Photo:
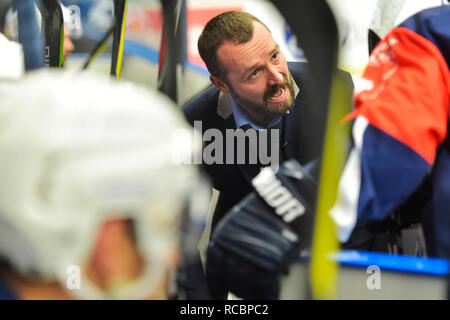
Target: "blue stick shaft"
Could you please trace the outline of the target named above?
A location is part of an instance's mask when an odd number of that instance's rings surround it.
[[[22,45],[24,54],[25,70],[28,71],[44,67],[44,49],[42,36],[39,32],[35,10],[35,0],[14,0],[14,6],[18,13],[19,37],[19,41]]]

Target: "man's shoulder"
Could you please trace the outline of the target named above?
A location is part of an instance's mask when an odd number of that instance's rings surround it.
[[[305,74],[307,73],[308,63],[305,61],[289,61],[287,62],[289,71],[294,75],[297,74]]]
[[[309,65],[307,61],[288,61],[287,64],[288,64],[288,68],[290,71],[294,76],[296,75],[307,76],[308,72]],[[343,76],[347,77],[351,77],[349,73],[343,70],[339,69],[337,69],[338,73],[341,73]]]
[[[217,109],[216,109],[220,92],[216,87],[211,85],[211,86],[204,90],[183,106],[182,110],[185,116],[190,123],[192,123],[196,120],[212,117],[217,114]]]

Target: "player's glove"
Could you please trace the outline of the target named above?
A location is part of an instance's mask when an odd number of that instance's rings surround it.
[[[301,250],[309,246],[310,242],[312,225],[311,218],[312,207],[315,202],[316,184],[310,174],[300,165],[296,161],[292,160],[284,163],[277,173],[268,167],[263,169],[260,174],[253,179],[252,183],[256,191],[247,196],[226,215],[213,232],[207,252],[206,275],[211,296],[217,299],[223,298],[227,291],[231,292],[244,299],[277,299],[279,295],[279,276],[298,255]]]

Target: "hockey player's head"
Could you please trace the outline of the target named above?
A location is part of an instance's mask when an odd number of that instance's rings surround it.
[[[193,165],[178,165],[171,160],[178,147],[186,151],[186,145],[171,144],[173,133],[180,129],[185,130],[189,128],[170,100],[158,93],[144,90],[131,85],[88,75],[76,76],[60,72],[37,72],[6,88],[0,85],[0,257],[8,266],[8,279],[26,299],[31,285],[50,285],[59,296],[46,296],[43,289],[39,298],[62,298],[68,296],[89,299],[111,298],[116,299],[165,298],[168,273],[177,263],[180,218],[187,202],[191,201],[199,181],[196,169]],[[190,153],[195,151],[197,143],[191,143]]]

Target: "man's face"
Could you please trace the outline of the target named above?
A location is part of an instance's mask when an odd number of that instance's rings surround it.
[[[226,93],[230,93],[238,104],[253,118],[269,119],[284,112],[293,105],[294,98],[293,83],[291,76],[288,70],[286,59],[271,34],[262,24],[254,22],[254,33],[252,39],[246,43],[236,45],[230,42],[226,42],[217,49],[217,56],[222,67],[226,75],[226,79],[218,86],[220,90]]]
[[[155,263],[147,260],[141,255],[136,242],[131,221],[122,219],[113,219],[105,222],[101,227],[97,236],[95,244],[85,266],[79,266],[84,269],[86,277],[106,294],[110,294],[114,299],[114,291],[119,288],[134,281],[139,279],[143,274],[148,263]],[[20,277],[16,272],[6,270],[8,281],[17,292],[20,297],[27,300],[72,299],[77,297],[63,287],[67,284],[55,281],[49,283],[45,282],[35,281]],[[169,277],[171,270],[174,270],[179,260],[179,254],[174,247],[172,251],[165,252],[163,257],[164,261],[160,261],[163,265],[165,269],[158,285],[143,298],[147,299],[168,299]],[[83,286],[83,279],[81,279],[81,286]]]
[[[122,286],[139,278],[144,273],[145,265],[152,262],[146,260],[140,253],[134,235],[131,221],[119,219],[108,221],[102,225],[94,249],[93,254],[87,267],[87,275],[93,283],[106,292],[115,290],[115,288]],[[167,278],[163,278],[155,291],[144,298],[147,299],[167,299],[168,289],[168,273],[177,265],[176,252],[166,252],[164,257],[167,261],[163,262],[166,267],[167,274]]]

